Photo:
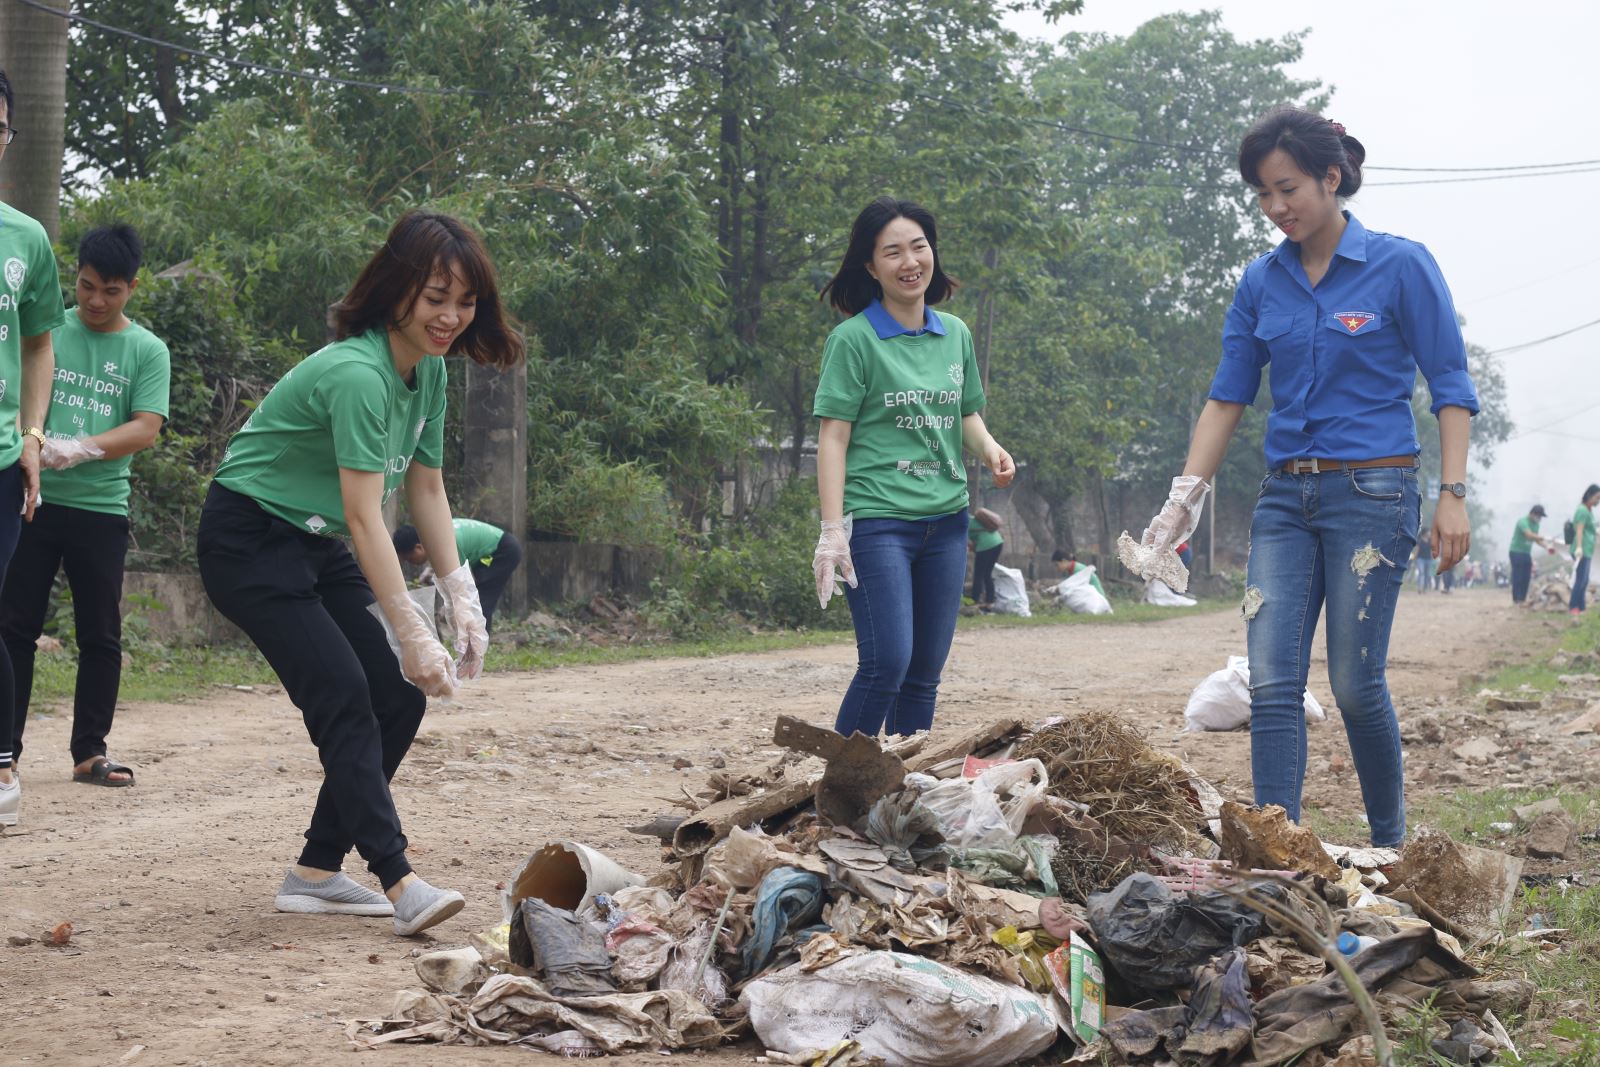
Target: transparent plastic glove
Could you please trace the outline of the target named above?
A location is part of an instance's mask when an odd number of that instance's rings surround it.
[[[457,683],[454,666],[447,651],[432,632],[430,622],[408,594],[400,594],[383,600],[381,607],[400,647],[400,662],[403,676],[429,697],[448,698],[454,695]]]
[[[87,438],[61,438],[47,437],[40,453],[40,463],[43,468],[57,470],[70,468],[86,461],[103,458],[106,452]]]
[[[1173,479],[1167,500],[1161,511],[1152,520],[1144,532],[1141,544],[1159,550],[1174,550],[1189,539],[1197,528],[1210,487],[1205,481],[1197,476],[1180,476]]]
[[[814,554],[813,567],[819,604],[825,609],[832,596],[837,592],[842,593],[841,581],[854,589],[858,584],[849,547],[853,528],[853,515],[845,515],[841,520],[823,520],[818,543]]]
[[[480,677],[488,642],[487,624],[482,610],[478,591],[469,566],[463,565],[438,580],[439,588],[444,592],[455,634],[453,646],[458,657],[457,676],[462,682]]]

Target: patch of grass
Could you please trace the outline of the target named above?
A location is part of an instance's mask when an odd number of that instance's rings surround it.
[[[1215,613],[1229,608],[1237,609],[1237,600],[1226,598],[1203,598],[1195,607],[1163,607],[1136,601],[1112,600],[1113,614],[1100,616],[1073,613],[1064,609],[1046,608],[1027,618],[1001,614],[962,616],[958,621],[958,629],[997,627],[1013,627],[1088,624],[1124,624],[1148,622],[1199,614]]]
[[[1302,819],[1323,841],[1346,845],[1364,846],[1370,839],[1370,828],[1357,814],[1336,815],[1311,806],[1302,806]]]
[[[260,684],[276,682],[275,675],[254,647],[214,646],[165,646],[150,644],[130,648],[131,666],[122,671],[119,701],[174,702],[204,698],[215,685]],[[70,704],[75,686],[77,656],[70,650],[65,654],[39,654],[35,660],[32,707],[47,713],[51,705]]]
[[[697,658],[746,653],[757,653],[851,643],[855,639],[850,631],[776,631],[757,633],[735,633],[710,638],[601,646],[596,644],[545,645],[529,644],[520,647],[492,642],[486,660],[486,671],[540,670],[564,666],[598,665],[676,657]]]
[[[1417,802],[1409,816],[1409,821],[1418,826],[1425,825],[1442,831],[1457,839],[1499,837],[1490,824],[1515,821],[1514,808],[1552,797],[1559,797],[1568,813],[1581,825],[1593,820],[1591,812],[1600,808],[1600,789],[1509,789],[1497,786],[1476,790],[1462,789],[1447,795],[1424,798]]]
[[[1482,679],[1464,681],[1469,689],[1487,688],[1509,693],[1523,687],[1541,693],[1551,693],[1560,687],[1559,676],[1592,670],[1592,665],[1586,666],[1575,664],[1560,667],[1552,666],[1550,661],[1556,651],[1564,651],[1576,657],[1595,657],[1600,649],[1600,610],[1586,613],[1564,629],[1554,647],[1536,654],[1535,661],[1509,665]],[[1560,623],[1567,623],[1567,618],[1558,616]]]

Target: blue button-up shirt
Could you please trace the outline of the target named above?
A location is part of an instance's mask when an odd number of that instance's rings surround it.
[[[875,298],[862,312],[880,340],[887,340],[900,335],[919,336],[927,331],[943,337],[947,331],[932,308],[925,305],[925,316],[923,328],[915,330],[908,329],[896,320],[882,304],[880,300]]]
[[[1346,212],[1347,225],[1326,274],[1313,289],[1301,263],[1298,245],[1288,239],[1247,267],[1225,319],[1221,358],[1208,395],[1214,400],[1253,404],[1263,366],[1270,365],[1271,407],[1265,437],[1266,460],[1274,468],[1296,458],[1353,460],[1417,454],[1420,448],[1410,402],[1419,369],[1429,387],[1434,415],[1445,406],[1461,407],[1476,415],[1479,404],[1452,299],[1436,261],[1421,243],[1368,229]]]

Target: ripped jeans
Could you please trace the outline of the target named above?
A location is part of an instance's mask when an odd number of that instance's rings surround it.
[[[1420,501],[1416,471],[1404,468],[1367,468],[1291,475],[1279,468],[1265,476],[1253,515],[1245,603],[1251,683],[1251,747],[1255,802],[1281,805],[1298,822],[1307,755],[1307,736],[1302,699],[1318,617],[1326,603],[1329,682],[1346,730],[1375,846],[1399,846],[1406,832],[1400,732],[1386,682],[1387,649],[1393,617],[1419,527]]]

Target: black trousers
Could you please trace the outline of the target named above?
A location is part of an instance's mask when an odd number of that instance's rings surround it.
[[[129,522],[126,516],[46,503],[38,505],[32,522],[24,525],[0,595],[0,635],[13,666],[14,716],[11,735],[13,758],[20,761],[23,734],[30,702],[37,640],[42,632],[57,571],[64,568],[71,593],[77,643],[79,651],[70,749],[74,765],[107,753],[106,738],[112,726],[121,678],[121,600],[125,561],[129,540]]]
[[[19,462],[0,472],[0,582],[4,579],[23,525],[20,512],[23,500],[21,467]],[[10,767],[13,762],[12,743],[12,727],[15,695],[12,664],[3,642],[0,642],[0,768]]]
[[[471,562],[471,572],[480,597],[480,603],[488,629],[492,631],[493,618],[496,607],[513,573],[522,562],[523,551],[517,538],[511,532],[505,532],[487,564],[475,560]]]
[[[341,541],[304,532],[266,513],[251,499],[213,483],[202,512],[198,536],[199,565],[206,592],[219,611],[246,632],[272,666],[303,718],[325,773],[299,862],[314,869],[337,870],[353,846],[386,889],[410,872],[405,839],[388,784],[414,739],[427,705],[424,695],[403,677],[380,621],[369,610],[376,600],[350,549]]]
[[[993,569],[1003,549],[1003,544],[975,553],[971,597],[974,602],[980,604],[991,604],[995,598],[995,589],[993,579]]]
[[[1521,603],[1525,601],[1530,584],[1532,567],[1531,552],[1510,552],[1512,598],[1514,603]]]

